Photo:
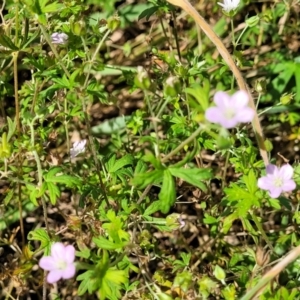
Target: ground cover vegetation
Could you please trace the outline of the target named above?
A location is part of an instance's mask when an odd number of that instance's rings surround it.
[[[300,181],[299,150],[300,93],[299,18],[299,0],[271,1],[236,0],[212,1],[165,0],[86,0],[4,0],[0,6],[0,138],[0,299],[154,299],[158,300],[181,299],[300,299],[299,187]]]

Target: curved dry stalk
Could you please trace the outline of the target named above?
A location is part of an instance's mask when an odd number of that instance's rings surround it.
[[[191,16],[200,27],[203,31],[216,47],[222,57],[231,70],[236,80],[240,90],[244,90],[248,92],[249,96],[250,103],[250,107],[255,110],[255,116],[252,123],[253,129],[255,133],[258,145],[260,150],[260,154],[266,166],[269,164],[268,156],[264,141],[263,133],[256,109],[256,105],[247,85],[235,63],[228,51],[221,40],[206,21],[203,18],[190,3],[188,0],[166,0],[170,3],[181,8]]]
[[[271,270],[264,275],[255,286],[242,297],[241,300],[249,300],[254,299],[255,295],[270,282],[273,279],[285,268],[292,262],[296,260],[300,255],[300,245],[289,252],[286,257],[282,258],[278,264],[274,266]]]

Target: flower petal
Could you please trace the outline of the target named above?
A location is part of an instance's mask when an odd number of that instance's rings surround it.
[[[229,107],[230,105],[230,97],[227,93],[222,91],[219,91],[215,93],[214,97],[214,101],[218,108],[219,108],[223,111]]]
[[[288,164],[286,164],[282,166],[279,171],[279,175],[284,181],[287,180],[291,179],[293,176],[294,171],[292,166]]]
[[[67,262],[69,264],[73,263],[75,259],[75,248],[71,245],[69,245],[65,247],[64,254],[64,258],[65,262]]]
[[[280,195],[282,191],[282,188],[280,187],[275,187],[271,190],[269,190],[269,193],[270,197],[274,198],[278,198]]]
[[[51,255],[53,258],[53,259],[57,261],[58,260],[62,260],[64,259],[65,247],[63,243],[57,242],[53,244],[51,248]]]
[[[223,119],[223,113],[221,109],[217,107],[211,107],[207,109],[205,113],[205,118],[209,121],[213,123],[219,123],[219,121],[222,117]]]
[[[252,121],[254,117],[255,113],[253,109],[249,107],[243,107],[245,108],[241,108],[237,109],[237,114],[236,112],[235,119],[238,121],[236,122],[245,123],[252,122]]]
[[[283,187],[281,187],[284,192],[288,192],[294,190],[296,188],[296,184],[295,181],[290,179],[291,180],[285,180],[282,186]]]
[[[230,101],[232,106],[234,106],[234,108],[239,109],[247,107],[249,101],[249,97],[247,92],[242,90],[238,91],[231,96],[231,101]]]
[[[56,268],[55,263],[56,265],[56,261],[52,258],[54,257],[48,256],[44,256],[46,257],[42,257],[39,262],[39,266],[43,269],[49,271],[54,270]]]
[[[61,270],[52,270],[52,272],[51,270],[47,276],[47,282],[51,284],[56,282],[59,281],[62,277],[63,271]]]
[[[258,187],[264,190],[269,190],[273,189],[274,185],[272,180],[266,176],[259,178],[257,183]]]
[[[230,119],[228,119],[223,116],[222,115],[222,119],[221,117],[218,123],[222,125],[221,126],[227,129],[233,128],[237,126],[238,125],[238,121],[234,118]]]
[[[266,167],[266,171],[268,175],[274,175],[276,176],[278,172],[278,169],[276,165],[270,164]]]
[[[67,268],[63,270],[62,277],[64,279],[69,279],[73,277],[74,277],[75,273],[76,273],[76,269],[74,264],[70,264],[66,267]]]

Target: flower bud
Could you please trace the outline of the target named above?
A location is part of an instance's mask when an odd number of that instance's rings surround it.
[[[51,36],[51,42],[54,44],[65,45],[68,41],[68,35],[64,33],[53,33]]]
[[[6,132],[5,131],[2,135],[2,137],[0,145],[0,157],[3,158],[9,158],[11,155],[11,145],[8,143],[7,138]]]
[[[178,77],[172,76],[166,80],[164,87],[164,92],[165,96],[175,97],[179,94],[181,89],[181,85]]]
[[[246,23],[250,28],[255,26],[259,23],[260,19],[259,16],[253,16],[251,17],[245,21]]]
[[[79,20],[81,21],[71,23],[71,29],[74,35],[79,36],[81,36],[85,34],[86,32],[86,24],[83,20]]]
[[[142,66],[138,66],[137,69],[137,74],[135,78],[135,82],[136,86],[137,86],[142,89],[147,90],[150,88],[151,84],[151,82],[149,76],[147,72]]]
[[[226,278],[226,274],[224,270],[220,266],[216,265],[216,266],[213,273],[217,280],[218,278],[219,282],[220,280],[224,285],[225,283],[224,279]]]
[[[290,103],[293,99],[294,98],[294,94],[290,94],[292,93],[288,94],[286,93],[282,95],[280,99],[281,104],[286,105]]]
[[[107,22],[107,26],[111,31],[115,31],[120,25],[120,19],[118,15],[115,15],[113,16],[109,18],[108,18]]]
[[[255,83],[255,90],[260,94],[264,94],[266,91],[266,81],[264,80],[257,80]]]
[[[270,23],[273,19],[273,14],[271,10],[268,10],[264,12],[262,16],[262,20],[265,22]]]
[[[273,150],[273,146],[272,142],[268,139],[267,138],[264,142],[265,147],[267,152],[271,152]]]
[[[170,229],[175,230],[180,228],[180,229],[184,227],[185,226],[185,222],[182,219],[180,214],[176,213],[172,213],[166,217],[166,226],[170,227]]]

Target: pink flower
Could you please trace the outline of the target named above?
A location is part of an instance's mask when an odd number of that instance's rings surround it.
[[[74,262],[75,258],[75,248],[71,245],[64,246],[64,244],[57,242],[52,245],[51,250],[51,255],[42,257],[38,265],[43,269],[49,271],[47,278],[47,282],[51,284],[56,282],[63,278],[64,279],[69,279],[74,276],[76,271]]]
[[[242,90],[237,92],[231,96],[226,93],[221,91],[217,92],[214,96],[214,101],[217,107],[211,107],[206,110],[205,116],[207,120],[213,123],[218,123],[223,127],[228,129],[233,128],[239,123],[243,123],[252,122],[255,112],[252,108],[248,107],[248,103],[249,99],[247,92]]]
[[[258,179],[258,187],[264,190],[268,190],[269,192],[270,197],[274,198],[278,198],[282,192],[288,192],[293,190],[296,188],[296,184],[294,180],[292,179],[294,170],[293,169],[291,165],[287,164],[284,165],[280,168],[274,165],[271,164],[266,167],[267,175],[262,177]]]
[[[74,158],[81,153],[85,152],[86,148],[85,145],[86,147],[87,140],[83,139],[85,140],[79,141],[77,141],[73,143],[73,147],[70,150],[70,154],[71,158]]]
[[[51,42],[54,44],[59,44],[63,45],[67,43],[68,39],[68,35],[64,33],[53,33],[51,36]]]

